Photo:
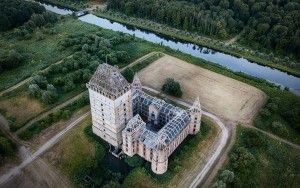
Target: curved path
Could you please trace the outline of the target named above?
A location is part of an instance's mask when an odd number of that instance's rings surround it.
[[[13,177],[18,174],[21,170],[32,162],[50,148],[62,138],[64,134],[70,130],[72,128],[79,123],[91,113],[89,112],[87,112],[72,122],[70,122],[68,126],[64,129],[49,140],[36,151],[25,159],[23,161],[20,165],[8,171],[2,176],[0,178],[0,185],[6,182]]]
[[[14,90],[27,83],[31,81],[32,77],[28,77],[30,78],[27,78],[10,87],[0,92],[0,97],[9,92]],[[59,64],[63,62],[64,59],[69,58],[73,56],[73,54],[69,56],[65,58],[64,58],[57,62],[48,66],[48,67],[44,69],[39,71],[40,72],[42,72],[48,70],[51,65]]]
[[[211,119],[218,125],[221,130],[221,134],[220,138],[218,142],[217,148],[214,148],[214,152],[211,156],[207,156],[210,158],[206,159],[204,167],[200,168],[197,175],[193,180],[194,181],[190,182],[189,188],[195,188],[200,184],[201,184],[203,180],[208,174],[209,171],[214,165],[217,161],[219,157],[222,153],[229,139],[229,131],[222,121],[216,116],[215,115],[205,111],[203,111],[203,115],[206,116]],[[171,97],[161,93],[158,91],[154,89],[150,88],[146,86],[143,86],[143,89],[145,89],[156,94],[158,94],[164,97],[166,97],[175,102],[185,107],[190,108],[192,104],[189,104],[183,101],[176,98]]]
[[[37,121],[41,120],[42,119],[52,113],[70,104],[80,98],[85,92],[83,92],[79,94],[72,98],[71,98],[64,102],[45,112],[37,116],[32,119],[19,129],[14,133],[18,134],[24,131],[34,123]]]

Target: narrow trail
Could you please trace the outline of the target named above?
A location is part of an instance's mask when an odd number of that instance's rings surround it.
[[[90,114],[90,112],[87,112],[75,120],[71,122],[69,122],[69,125],[64,129],[49,140],[37,150],[26,158],[23,161],[20,165],[8,171],[3,175],[0,178],[0,185],[6,182],[12,178],[16,175],[20,173],[20,171],[36,159],[40,156],[46,151],[59,141],[67,132],[80,122]]]
[[[242,126],[252,129],[254,129],[278,141],[286,144],[296,149],[300,150],[300,145],[291,142],[278,136],[263,130],[256,127],[250,125],[246,125],[242,124]]]
[[[121,72],[125,70],[127,68],[129,68],[143,61],[144,60],[145,60],[153,55],[157,54],[161,54],[164,55],[163,53],[159,52],[151,52],[139,58],[126,66],[120,69]]]
[[[241,32],[226,42],[225,45],[230,45],[235,43],[240,37],[244,32],[246,30],[242,30]]]
[[[14,133],[18,134],[24,131],[34,123],[37,121],[38,121],[44,118],[50,114],[70,104],[75,101],[81,97],[82,97],[85,92],[83,92],[70,99],[56,106],[48,111],[45,112],[37,116],[31,120],[18,130]]]
[[[30,78],[27,78],[12,86],[11,87],[4,90],[0,92],[0,97],[7,93],[8,93],[16,89],[25,84],[30,82],[32,78],[33,77],[28,77]],[[39,71],[39,72],[43,72],[48,70],[51,65],[54,65],[62,63],[65,59],[70,58],[74,55],[73,54],[69,56],[65,58],[64,58],[57,62],[48,66],[48,67],[44,69]]]
[[[218,144],[216,144],[216,148],[213,148],[214,153],[213,154],[206,157],[204,166],[199,165],[200,168],[196,169],[197,174],[190,175],[194,177],[189,181],[191,182],[184,182],[189,185],[187,186],[190,188],[195,188],[200,184],[202,183],[204,179],[217,161],[219,157],[220,157],[226,146],[228,142],[230,137],[229,130],[219,118],[213,114],[209,113],[210,112],[203,111],[203,115],[213,120],[219,127],[221,131],[221,134],[218,141]],[[185,102],[179,99],[167,96],[168,95],[163,94],[156,90],[152,88],[143,85],[143,89],[147,90],[156,94],[158,94],[164,97],[166,97],[175,102],[179,104],[188,108],[190,108],[192,105]]]

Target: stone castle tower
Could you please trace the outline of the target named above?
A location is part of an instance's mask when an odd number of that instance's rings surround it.
[[[162,174],[166,172],[168,168],[168,158],[187,136],[196,134],[200,131],[202,111],[198,97],[189,110],[184,110],[170,104],[165,101],[147,94],[142,89],[142,84],[136,74],[131,86],[122,75],[117,68],[107,64],[100,64],[96,71],[87,85],[89,91],[92,119],[93,127],[92,125],[93,132],[111,145],[115,147],[116,151],[120,151],[128,156],[138,155],[150,162],[152,171],[157,174]]]
[[[100,65],[97,69],[95,73],[87,85],[89,91],[89,95],[90,101],[93,126],[92,128],[94,133],[115,147],[120,148],[122,143],[122,131],[127,123],[133,116],[132,110],[131,87],[124,77],[122,76],[117,68],[104,63]]]

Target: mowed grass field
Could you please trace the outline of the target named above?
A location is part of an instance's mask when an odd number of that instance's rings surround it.
[[[265,93],[258,89],[236,80],[221,75],[171,56],[167,55],[159,59],[138,73],[141,80],[142,84],[158,90],[160,90],[166,78],[173,78],[180,83],[183,93],[182,99],[188,102],[192,103],[198,95],[199,96],[202,108],[220,116],[225,119],[247,123],[250,123],[256,113],[262,106],[265,102],[267,97]]]

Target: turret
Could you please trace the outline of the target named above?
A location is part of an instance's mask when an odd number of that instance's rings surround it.
[[[188,111],[190,115],[191,121],[189,127],[190,127],[189,132],[189,134],[197,134],[195,133],[199,132],[201,123],[201,119],[202,113],[201,107],[199,99],[199,97],[197,97],[192,106]]]
[[[135,74],[132,84],[132,88],[133,92],[135,90],[142,90],[142,85],[137,75],[138,74]]]

